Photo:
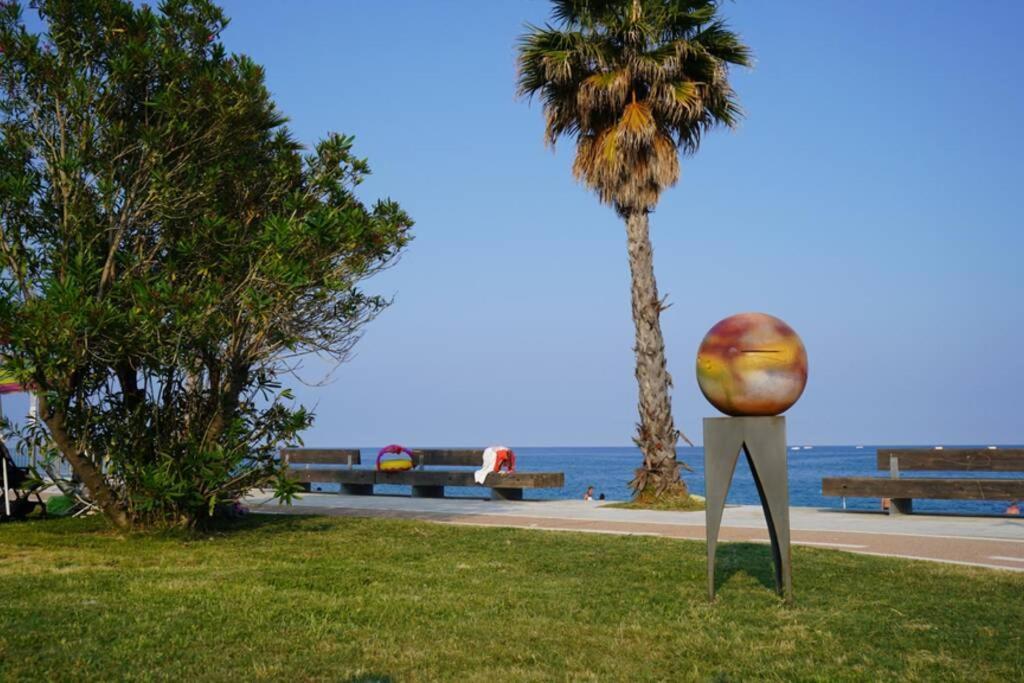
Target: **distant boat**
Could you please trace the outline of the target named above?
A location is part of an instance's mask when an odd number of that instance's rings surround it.
[[[858,445],[854,448],[858,449],[862,449],[865,447],[862,445]]]
[[[991,445],[986,448],[989,450],[997,450],[997,446]]]
[[[798,446],[793,446],[795,447],[791,447],[791,450],[795,451],[799,451],[800,449],[800,447]]]
[[[942,446],[936,446],[935,445],[934,450],[942,450],[945,448]]]
[[[805,450],[809,450],[813,448],[812,446],[803,446],[804,451]]]

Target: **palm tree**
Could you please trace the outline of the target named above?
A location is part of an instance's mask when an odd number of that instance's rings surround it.
[[[553,0],[554,26],[530,26],[519,42],[519,95],[541,97],[546,117],[546,142],[553,146],[561,136],[576,138],[575,177],[596,192],[601,202],[612,206],[625,221],[632,288],[632,313],[636,331],[636,377],[639,387],[639,420],[635,442],[645,457],[631,484],[636,496],[687,495],[674,448],[681,434],[674,425],[669,392],[672,381],[667,369],[659,315],[666,306],[658,294],[647,218],[665,189],[675,184],[680,173],[679,157],[697,152],[703,133],[719,125],[734,127],[742,114],[728,79],[730,65],[750,66],[751,52],[718,16],[719,0]]]

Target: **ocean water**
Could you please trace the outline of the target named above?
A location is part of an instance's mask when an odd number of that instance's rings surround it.
[[[559,471],[565,473],[565,486],[560,489],[527,489],[524,497],[529,500],[581,498],[588,486],[594,486],[596,496],[603,493],[609,501],[624,501],[630,498],[629,482],[642,460],[639,450],[631,447],[516,447],[517,469],[524,471]],[[842,508],[842,498],[821,496],[821,478],[835,476],[889,476],[876,468],[876,446],[813,446],[787,450],[790,500],[792,506],[827,508]],[[1002,514],[1008,504],[1004,501],[915,500],[914,510],[968,514]],[[733,504],[759,504],[759,497],[745,457],[740,456],[727,501]],[[684,472],[683,477],[693,493],[704,494],[703,448],[679,448],[676,456],[693,470]],[[1022,473],[1004,472],[949,472],[903,473],[905,477],[920,476],[994,478],[1020,478]],[[879,510],[880,499],[847,498],[847,509],[862,510]],[[445,495],[480,498],[481,490],[477,488],[447,487]],[[375,490],[382,494],[408,495],[409,487],[381,485]],[[365,448],[361,450],[363,463],[374,463],[377,449]],[[315,490],[338,491],[337,485],[315,485]],[[24,458],[15,454],[15,460],[22,465]]]
[[[594,486],[595,495],[603,493],[609,501],[629,500],[630,494],[628,484],[642,460],[639,449],[627,447],[565,447],[559,448],[515,448],[518,469],[524,471],[560,471],[565,473],[565,486],[561,489],[527,489],[525,495],[528,500],[582,498],[587,486]],[[821,496],[821,478],[833,476],[889,476],[876,468],[876,446],[814,446],[808,449],[788,450],[790,502],[793,506],[836,508],[843,506],[841,498]],[[974,514],[1002,514],[1007,504],[1002,501],[915,500],[914,510]],[[736,504],[759,504],[759,497],[745,457],[740,456],[727,502]],[[703,448],[679,448],[677,457],[693,469],[682,476],[693,493],[703,494]],[[1019,478],[1021,473],[953,473],[927,472],[902,476],[946,476],[992,478]],[[848,509],[876,510],[881,507],[878,499],[847,498]],[[480,497],[480,489],[452,487],[446,489],[446,495]],[[408,493],[408,487],[378,486],[379,493]],[[375,449],[362,449],[363,462],[372,462],[376,455]]]

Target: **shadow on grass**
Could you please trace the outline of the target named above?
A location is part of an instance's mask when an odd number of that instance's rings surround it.
[[[719,545],[716,554],[717,559],[716,564],[715,582],[716,592],[736,574],[745,574],[755,579],[763,586],[774,592],[776,588],[773,560],[771,547],[766,544],[739,542],[730,542]]]
[[[312,514],[308,515],[290,514],[248,514],[243,517],[234,519],[226,519],[220,518],[212,520],[204,527],[204,531],[228,534],[250,531],[258,531],[262,534],[291,533],[300,530],[306,532],[325,531],[336,526],[330,519]]]
[[[0,523],[0,529],[18,529],[29,530],[34,533],[61,535],[66,535],[70,532],[105,532],[114,529],[99,515],[83,518],[73,518],[69,516],[53,516],[32,515],[23,519],[5,520]]]
[[[337,526],[327,518],[310,515],[283,515],[251,514],[240,518],[232,519],[218,518],[210,520],[196,528],[164,527],[138,528],[126,534],[134,537],[171,540],[205,540],[212,534],[227,537],[255,532],[261,535],[292,534],[298,532],[312,532],[325,531]],[[99,513],[84,518],[31,516],[26,519],[0,521],[0,531],[16,528],[41,537],[72,537],[78,540],[126,535],[111,524]]]

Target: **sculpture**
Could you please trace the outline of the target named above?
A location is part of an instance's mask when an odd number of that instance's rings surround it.
[[[697,379],[702,392],[709,402],[722,412],[732,416],[767,416],[781,414],[798,400],[806,384],[808,371],[806,350],[799,336],[781,319],[762,313],[741,313],[718,322],[705,336],[697,355]]]
[[[785,322],[764,313],[744,313],[721,320],[705,336],[697,355],[697,378],[702,392],[712,405],[732,417],[704,419],[704,433],[708,590],[709,600],[715,597],[715,559],[717,542],[728,490],[741,452],[746,456],[762,503],[771,542],[777,592],[788,602],[792,602],[792,588],[785,417],[778,415],[793,405],[803,392],[807,378],[807,354],[800,338]]]

